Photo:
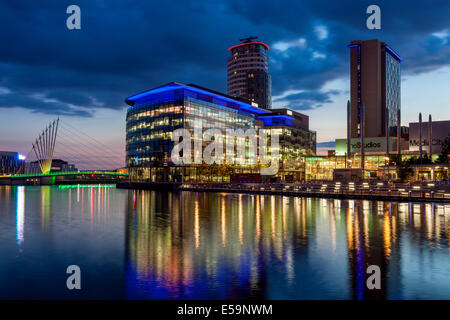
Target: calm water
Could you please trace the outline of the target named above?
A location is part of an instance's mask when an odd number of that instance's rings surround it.
[[[401,299],[450,299],[450,251],[449,247],[450,205],[336,200],[249,195],[184,192],[180,193],[122,190],[107,186],[83,187],[0,187],[0,298],[54,298],[197,299],[257,298],[278,299],[351,299],[374,298]],[[375,264],[380,266],[382,274],[382,290],[366,290],[366,266]],[[82,290],[66,290],[66,267],[73,264],[79,265],[82,273]]]

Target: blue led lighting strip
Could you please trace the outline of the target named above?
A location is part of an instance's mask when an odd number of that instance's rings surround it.
[[[144,98],[154,94],[163,92],[182,88],[191,91],[209,96],[227,102],[231,102],[237,105],[240,110],[249,112],[253,114],[261,114],[270,113],[270,111],[254,107],[252,105],[220,95],[204,90],[194,87],[182,84],[176,83],[171,83],[166,85],[137,94],[129,97],[125,100],[127,104],[133,105],[137,101]]]
[[[393,51],[390,47],[386,45],[385,48],[394,58],[400,62],[402,61],[401,57]]]
[[[359,123],[360,127],[358,130],[358,138],[360,138],[361,129],[361,104],[362,98],[361,91],[362,87],[361,72],[362,68],[361,67],[361,46],[359,45],[353,45],[348,47],[357,47],[358,49],[357,66],[359,66],[359,68],[357,71],[357,86],[358,84],[357,91],[357,95],[358,101],[357,100],[358,111],[358,115],[357,113],[358,119],[358,125]]]

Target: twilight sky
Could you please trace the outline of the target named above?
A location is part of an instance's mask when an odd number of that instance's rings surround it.
[[[318,143],[345,137],[345,110],[349,92],[349,57],[347,45],[351,40],[377,38],[386,42],[402,56],[402,125],[415,121],[420,110],[426,118],[430,112],[435,120],[450,120],[450,1],[324,1],[242,0],[202,1],[156,1],[120,0],[101,1],[8,0],[0,2],[0,150],[19,151],[26,154],[30,150],[31,142],[48,123],[59,115],[63,121],[95,138],[123,158],[124,152],[126,104],[122,101],[129,95],[172,81],[193,83],[226,93],[226,64],[229,46],[237,44],[239,38],[254,35],[269,45],[270,69],[272,76],[274,107],[288,107],[310,115],[310,128],[318,132]],[[366,7],[374,3],[381,7],[381,30],[367,30],[366,25]],[[81,30],[67,30],[66,25],[66,9],[71,3],[81,7]]]

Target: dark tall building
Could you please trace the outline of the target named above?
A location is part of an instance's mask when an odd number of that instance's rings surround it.
[[[389,136],[395,136],[400,117],[401,100],[400,91],[400,83],[401,79],[400,68],[401,58],[387,44],[376,39],[364,41],[359,40],[350,42],[350,78],[351,82],[350,86],[351,96],[350,129],[350,134],[351,138],[359,138],[361,131],[361,104],[364,103],[365,126],[364,131],[364,137],[379,137],[386,136],[386,127]]]
[[[229,48],[231,54],[228,60],[227,89],[227,94],[234,97],[241,97],[258,104],[258,106],[267,109],[271,107],[271,77],[269,73],[267,52],[269,48],[265,43],[252,41],[255,37],[249,37],[251,38],[241,39],[242,43]]]

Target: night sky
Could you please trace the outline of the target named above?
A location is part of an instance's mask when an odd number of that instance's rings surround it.
[[[274,1],[258,0],[204,1],[74,1],[37,1],[13,0],[0,2],[0,150],[29,151],[32,141],[44,126],[59,115],[62,119],[106,144],[119,153],[124,153],[126,105],[123,100],[129,95],[173,81],[196,84],[226,93],[226,66],[229,47],[238,43],[239,38],[255,35],[270,46],[269,55],[272,78],[274,107],[288,107],[310,115],[310,128],[318,132],[318,143],[345,137],[345,110],[349,92],[349,53],[346,45],[352,40],[377,38],[387,43],[402,56],[402,125],[415,120],[421,110],[426,118],[430,112],[435,120],[450,120],[450,1]],[[381,7],[381,30],[367,30],[365,9],[373,3]],[[81,7],[81,30],[67,30],[66,25],[66,9],[71,3]]]

